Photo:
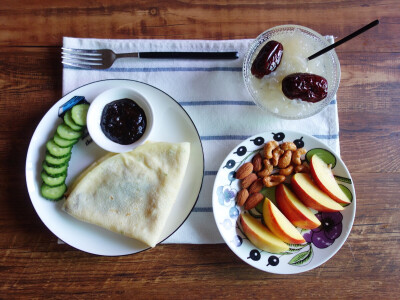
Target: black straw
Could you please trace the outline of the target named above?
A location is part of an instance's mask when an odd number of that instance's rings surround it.
[[[336,42],[331,45],[308,57],[308,60],[311,60],[323,54],[340,45],[357,36],[375,26],[379,24],[379,20],[376,20],[358,30],[351,34]]]

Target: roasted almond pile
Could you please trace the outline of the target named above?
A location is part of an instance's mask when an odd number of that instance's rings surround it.
[[[260,192],[263,187],[273,187],[285,181],[286,177],[294,173],[310,173],[309,165],[302,158],[307,152],[305,148],[299,148],[292,142],[285,142],[280,144],[276,141],[270,141],[265,143],[262,150],[253,157],[251,162],[244,163],[236,172],[235,178],[241,180],[241,189],[237,195],[237,204],[244,207],[246,210],[250,210],[259,204],[265,198]]]

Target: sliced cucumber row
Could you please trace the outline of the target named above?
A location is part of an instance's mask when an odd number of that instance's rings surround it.
[[[43,164],[43,168],[41,173],[41,177],[43,181],[41,188],[41,195],[48,200],[58,201],[62,198],[67,189],[65,182],[66,178],[73,145],[78,142],[83,133],[83,130],[86,125],[86,117],[89,104],[79,104],[76,105],[64,115],[63,120],[64,122],[58,126],[54,135],[46,144],[46,148],[47,150]]]

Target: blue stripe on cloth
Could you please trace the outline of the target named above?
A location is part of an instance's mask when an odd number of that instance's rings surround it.
[[[83,69],[85,70],[92,71],[115,72],[213,72],[217,71],[232,72],[241,72],[243,68],[239,67],[159,67],[157,68],[122,68],[96,69]],[[64,66],[65,69],[83,70],[82,68],[78,68],[69,66]]]
[[[219,100],[216,100],[212,101],[188,101],[178,102],[183,106],[196,106],[215,105],[236,105],[249,106],[253,106],[257,105],[253,102],[251,101],[227,101]]]
[[[212,100],[208,101],[186,101],[178,102],[183,106],[198,106],[217,105],[229,105],[248,106],[256,106],[255,102],[250,101],[230,100],[225,101],[221,100]],[[332,100],[328,105],[332,105],[336,104],[336,100]]]
[[[245,140],[249,138],[251,136],[241,135],[222,135],[220,136],[200,136],[200,138],[202,141],[221,140]],[[312,135],[316,138],[321,139],[327,139],[329,140],[336,139],[340,138],[338,134],[334,134],[332,135]]]
[[[193,212],[213,212],[213,211],[212,207],[194,207],[192,211]]]
[[[217,175],[218,171],[205,171],[204,174],[206,176],[210,176]]]
[[[219,140],[244,140],[250,137],[251,136],[243,135],[223,135],[221,136],[200,136],[200,138],[202,141]]]
[[[329,139],[327,140],[338,139],[339,137],[339,135],[338,134],[335,134],[331,135],[312,135],[316,138],[321,139]]]

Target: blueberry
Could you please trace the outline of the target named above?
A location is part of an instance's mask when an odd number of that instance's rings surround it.
[[[236,152],[233,153],[236,154],[239,156],[242,156],[246,154],[247,150],[248,149],[244,146],[242,146],[238,148]]]
[[[273,255],[268,258],[268,263],[267,267],[269,265],[273,266],[277,266],[279,263],[279,258],[277,256],[273,256]]]
[[[260,146],[264,144],[265,141],[263,137],[258,137],[253,140],[251,140],[256,146]]]
[[[236,164],[234,160],[228,160],[225,166],[226,168],[231,169],[236,165],[234,164]]]
[[[260,252],[256,249],[252,249],[254,250],[251,250],[248,258],[253,259],[251,260],[256,261],[260,260],[261,256]]]
[[[296,148],[302,148],[304,147],[304,143],[302,139],[304,138],[302,137],[299,139],[294,140],[294,144],[298,147]]]
[[[282,141],[285,137],[285,134],[282,132],[278,132],[280,133],[271,133],[273,134],[273,138],[274,140],[280,142],[278,141]]]

